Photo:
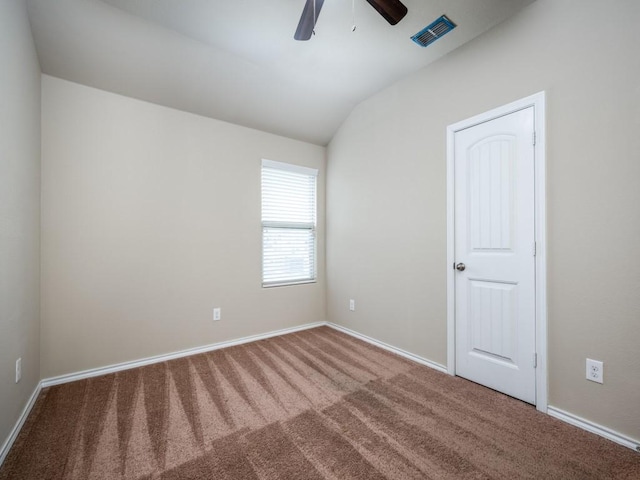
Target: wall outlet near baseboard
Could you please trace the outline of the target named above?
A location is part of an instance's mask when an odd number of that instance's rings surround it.
[[[349,310],[351,311],[355,311],[355,301],[354,299],[350,299],[349,302]]]
[[[586,378],[591,381],[602,384],[603,382],[603,362],[586,358]]]
[[[213,320],[215,321],[219,321],[221,318],[221,308],[217,307],[213,309]]]
[[[22,360],[23,359],[19,358],[16,360],[15,369],[15,383],[19,383],[21,379],[22,375]]]

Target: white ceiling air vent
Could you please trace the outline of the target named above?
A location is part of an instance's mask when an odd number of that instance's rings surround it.
[[[454,23],[444,15],[441,16],[429,25],[411,37],[414,42],[423,47],[427,46],[434,42],[456,27],[456,24]]]

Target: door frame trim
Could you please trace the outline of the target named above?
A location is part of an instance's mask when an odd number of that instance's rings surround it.
[[[455,277],[453,268],[455,248],[454,214],[455,210],[454,153],[454,137],[456,132],[529,107],[534,107],[534,130],[536,135],[534,149],[535,171],[534,175],[535,189],[535,232],[536,250],[535,265],[536,277],[535,281],[536,329],[535,337],[537,358],[536,379],[536,409],[547,413],[548,401],[547,357],[547,304],[546,287],[547,281],[546,252],[546,172],[545,91],[535,94],[447,126],[447,372],[451,375],[455,375]]]

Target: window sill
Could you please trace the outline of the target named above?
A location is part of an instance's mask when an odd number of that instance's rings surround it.
[[[300,285],[317,283],[317,279],[314,279],[310,280],[303,280],[297,281],[283,282],[262,284],[262,287],[265,288],[281,287],[286,286]]]

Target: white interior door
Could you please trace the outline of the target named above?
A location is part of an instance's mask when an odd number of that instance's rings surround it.
[[[528,108],[455,132],[454,145],[454,212],[455,302],[455,368],[456,374],[535,405],[536,398],[535,249],[534,107]]]

